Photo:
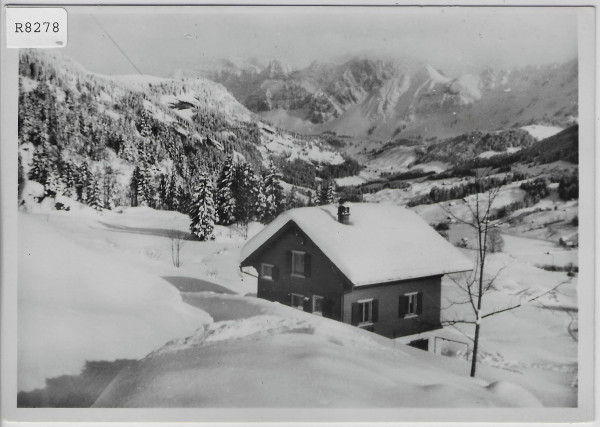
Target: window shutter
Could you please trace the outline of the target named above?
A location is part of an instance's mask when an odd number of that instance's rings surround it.
[[[286,259],[285,270],[287,275],[291,275],[292,271],[292,253],[291,251],[287,251],[286,254]]]
[[[303,304],[303,308],[305,312],[312,313],[312,298],[304,298]]]
[[[325,298],[323,301],[323,313],[322,311],[323,317],[327,317],[330,318],[332,314],[332,309],[333,301],[329,299]]]
[[[372,322],[374,323],[378,321],[378,300],[376,299],[375,298],[372,302]]]
[[[406,296],[402,295],[399,298],[399,317],[401,318],[405,317],[406,313],[407,313],[408,299]]]
[[[417,295],[417,307],[416,314],[420,314],[422,313],[423,299],[423,293],[421,292],[420,291]]]
[[[311,275],[311,256],[309,253],[305,253],[304,256],[304,276],[306,277],[310,277]]]
[[[352,303],[351,310],[351,324],[355,326],[359,324],[359,304],[355,302],[356,303]]]
[[[278,280],[279,278],[279,268],[276,266],[275,265],[272,269],[272,276],[273,280]]]

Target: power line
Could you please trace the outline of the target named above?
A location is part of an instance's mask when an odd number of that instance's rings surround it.
[[[107,31],[105,29],[101,24],[98,19],[97,20],[96,14],[92,14],[93,19],[95,20],[98,25],[107,36],[109,39],[122,54],[132,66],[138,73],[138,74],[143,75],[143,74],[140,70],[131,59],[123,50]]]

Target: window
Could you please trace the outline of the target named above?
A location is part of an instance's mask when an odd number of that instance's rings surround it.
[[[311,259],[310,254],[300,251],[289,251],[288,254],[288,264],[289,268],[288,272],[295,277],[303,277],[301,278],[309,277],[311,272]]]
[[[423,292],[412,292],[400,296],[399,309],[399,316],[401,317],[408,318],[417,316],[422,313],[422,302]]]
[[[304,276],[304,270],[305,253],[302,252],[292,251],[292,275],[300,276]]]
[[[273,265],[263,263],[261,266],[261,277],[268,280],[274,280],[274,271],[275,269]]]
[[[417,297],[418,293],[414,293],[406,294],[407,300],[407,310],[406,315],[417,315]]]
[[[291,294],[291,307],[301,310],[304,310],[304,296],[299,294]]]
[[[372,314],[373,312],[372,307],[373,299],[369,300],[363,301],[358,301],[359,307],[359,324],[363,324],[372,323]]]
[[[312,305],[312,310],[313,314],[321,315],[322,316],[323,315],[324,299],[324,298],[320,296],[315,295],[313,296]]]
[[[352,312],[351,323],[356,326],[370,326],[378,321],[378,300],[371,298],[357,301],[352,304]]]

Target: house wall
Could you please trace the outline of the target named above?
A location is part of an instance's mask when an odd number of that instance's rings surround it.
[[[291,306],[291,294],[295,293],[310,298],[314,295],[323,296],[328,302],[328,309],[324,315],[335,320],[342,320],[342,297],[344,286],[344,278],[320,250],[304,234],[298,227],[292,226],[285,231],[268,247],[261,251],[252,262],[252,266],[259,272],[257,296],[272,301]],[[311,270],[310,277],[303,278],[291,276],[289,272],[287,253],[292,250],[303,251],[311,255]],[[274,265],[279,269],[278,280],[270,280],[260,277],[262,262]]]
[[[350,324],[352,315],[352,304],[359,300],[372,298],[378,300],[378,319],[373,325],[366,328],[378,334],[391,338],[415,334],[434,329],[440,328],[441,284],[441,276],[435,276],[426,278],[365,287],[355,287],[351,293],[347,293],[344,298],[344,319]],[[409,318],[400,317],[400,297],[409,292],[423,292],[422,312],[418,316]]]

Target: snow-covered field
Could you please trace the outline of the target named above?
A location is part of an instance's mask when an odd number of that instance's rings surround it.
[[[539,140],[545,139],[558,133],[564,129],[556,126],[545,125],[539,124],[535,124],[522,127],[520,128],[528,132],[535,138]]]
[[[238,265],[241,246],[245,243],[240,230],[217,226],[215,242],[182,241],[180,269],[173,266],[170,237],[175,229],[187,233],[189,219],[184,214],[141,208],[98,214],[90,210],[51,211],[42,205],[19,216],[19,390],[42,387],[46,378],[79,372],[86,360],[142,359],[121,372],[96,402],[96,406],[261,407],[344,407],[354,406],[391,407],[572,406],[576,404],[577,346],[572,334],[576,334],[576,278],[542,300],[544,307],[533,305],[486,319],[482,327],[481,356],[477,379],[469,379],[467,361],[426,353],[347,325],[255,298],[256,279],[240,272]],[[567,278],[565,273],[552,273],[535,268],[528,257],[538,248],[507,241],[505,253],[491,255],[490,272],[501,269],[497,289],[486,302],[488,308],[498,308],[549,289]],[[446,303],[457,298],[457,287],[447,278],[442,285]],[[468,330],[455,324],[444,331],[462,342]],[[446,317],[460,315],[465,306],[453,306],[443,311]],[[251,223],[248,233],[250,237],[263,227]],[[420,212],[429,221],[428,211]]]

